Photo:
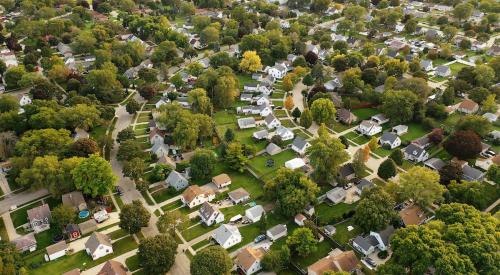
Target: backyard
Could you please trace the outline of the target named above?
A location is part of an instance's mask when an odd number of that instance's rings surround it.
[[[261,177],[274,171],[279,168],[284,167],[285,162],[292,159],[296,157],[295,153],[291,150],[285,150],[278,154],[271,156],[265,153],[254,158],[249,161],[249,165],[253,171]],[[266,163],[271,159],[274,161],[273,165]]]
[[[320,224],[324,225],[333,224],[343,219],[343,215],[352,211],[357,207],[357,203],[350,204],[344,203],[339,203],[335,205],[329,205],[325,203],[322,203],[315,207],[315,211],[317,214]]]

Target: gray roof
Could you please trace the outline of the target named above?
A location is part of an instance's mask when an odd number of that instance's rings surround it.
[[[389,241],[390,237],[394,233],[395,229],[393,226],[389,226],[383,230],[377,233],[380,235],[380,236],[385,246],[387,246],[389,245]]]
[[[353,243],[355,243],[364,250],[366,251],[370,249],[370,248],[378,245],[378,241],[377,240],[374,236],[370,235],[363,237],[359,235],[353,240]]]
[[[68,245],[64,240],[62,240],[59,242],[54,244],[47,247],[46,248],[47,253],[48,255],[52,255],[53,254],[61,251],[64,250],[68,249],[69,246]]]
[[[15,245],[16,249],[21,251],[29,247],[37,244],[37,242],[34,233],[29,233],[29,234],[21,236],[18,238],[13,240],[12,243]]]
[[[431,60],[423,60],[420,62],[420,66],[423,68],[425,68],[429,66],[430,64],[432,67],[432,63],[433,64]]]
[[[463,174],[462,178],[465,180],[470,181],[481,181],[483,178],[485,174],[479,170],[468,165],[465,165],[463,168]]]
[[[251,117],[246,117],[248,118],[242,118],[238,119],[238,123],[240,127],[242,127],[250,125],[255,124],[255,118]]]
[[[407,154],[410,155],[415,156],[413,157],[418,157],[425,153],[425,149],[424,148],[412,143],[411,143],[404,149]]]
[[[351,163],[348,163],[344,165],[339,169],[339,175],[342,177],[347,177],[355,173],[354,169]]]
[[[293,141],[292,146],[294,146],[300,149],[301,151],[306,146],[308,142],[304,139],[301,137],[297,136]]]
[[[229,196],[231,200],[236,201],[242,199],[240,198],[248,197],[250,194],[243,188],[239,188],[237,189],[232,191],[228,193],[228,197]]]
[[[213,236],[217,243],[221,244],[225,243],[228,239],[232,237],[233,235],[240,234],[238,229],[236,226],[227,224],[222,224],[221,226],[214,231]]]
[[[178,172],[174,170],[169,175],[166,180],[166,183],[171,184],[176,184],[180,181],[184,181],[187,182],[187,179]]]
[[[277,65],[275,65],[274,68],[280,71],[285,71],[285,72],[287,71],[286,67],[282,66],[284,65],[279,64]]]
[[[93,219],[91,219],[89,220],[78,224],[79,230],[80,230],[82,235],[95,231],[97,228],[97,224],[95,220]]]
[[[435,72],[441,73],[445,73],[449,71],[450,69],[449,67],[444,65],[439,65],[441,66],[437,66],[435,70],[437,71]]]
[[[268,124],[272,123],[275,119],[276,121],[276,117],[272,114],[269,114],[265,119],[265,123]]]
[[[269,155],[273,155],[279,153],[281,150],[281,148],[277,145],[273,143],[271,143],[267,145],[265,151],[266,149],[266,151]]]
[[[395,133],[389,132],[384,132],[380,139],[381,144],[382,143],[389,142],[391,144],[399,138]]]
[[[248,212],[252,217],[258,217],[265,213],[264,208],[260,205],[255,205],[255,206],[250,208],[245,211],[245,214],[246,216]]]
[[[364,190],[366,188],[370,188],[374,186],[374,184],[370,181],[364,178],[360,180],[359,180],[357,184],[356,183],[356,187],[360,190]]]
[[[93,254],[100,244],[106,245],[107,246],[112,247],[111,240],[107,235],[98,232],[94,232],[85,243],[85,247],[89,249],[91,253],[92,254]]]
[[[287,231],[287,229],[286,225],[282,224],[279,224],[269,229],[268,232],[271,234],[269,235],[275,236],[279,235],[286,231]]]
[[[432,158],[424,162],[424,166],[425,165],[434,169],[438,171],[446,165],[446,163],[442,160],[438,158]]]
[[[206,220],[210,218],[213,214],[214,213],[218,211],[216,208],[207,202],[204,202],[201,207],[199,211],[200,215]]]
[[[337,115],[338,119],[343,122],[352,122],[352,120],[356,120],[357,119],[355,115],[347,109],[343,108],[342,108],[338,110]]]
[[[344,199],[346,195],[346,191],[342,188],[340,187],[336,187],[327,192],[327,196],[331,201],[330,197],[334,197],[333,198],[332,202],[336,202]]]
[[[28,220],[42,220],[46,218],[49,218],[50,220],[51,214],[50,209],[48,204],[43,204],[43,205],[30,209],[27,211],[28,215]]]
[[[267,130],[259,130],[261,131],[254,132],[253,135],[258,139],[263,139],[268,137],[269,133]]]
[[[74,192],[67,193],[62,195],[62,201],[63,205],[65,205],[79,209],[80,204],[86,204],[82,192],[78,191],[72,191]]]
[[[151,152],[155,153],[159,151],[160,149],[164,149],[164,150],[168,151],[168,149],[164,143],[163,143],[158,142],[154,143],[152,147]]]

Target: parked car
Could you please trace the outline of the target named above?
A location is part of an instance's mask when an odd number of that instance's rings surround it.
[[[120,196],[122,196],[124,192],[123,188],[120,186],[116,186],[115,188],[115,192]]]
[[[264,234],[262,234],[258,236],[254,239],[254,243],[258,243],[261,242],[266,239],[266,235]]]

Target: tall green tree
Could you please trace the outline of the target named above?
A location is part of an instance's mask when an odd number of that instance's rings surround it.
[[[313,117],[311,112],[310,110],[306,108],[302,113],[300,117],[300,125],[305,128],[307,129],[311,126],[313,121]]]
[[[120,219],[119,227],[125,230],[131,234],[134,234],[140,231],[142,227],[146,227],[148,225],[151,215],[148,211],[143,205],[141,201],[135,199],[132,203],[123,205],[123,206],[119,215]]]
[[[316,123],[321,124],[321,123],[330,124],[334,121],[336,113],[336,110],[334,105],[332,101],[328,99],[324,98],[321,98],[314,101],[311,107],[311,111],[313,119]]]
[[[399,91],[395,91],[391,90],[384,93],[382,101],[383,102],[382,109],[385,115],[395,123],[404,123],[412,120],[414,116],[414,108],[416,103],[418,99],[416,95],[412,92],[407,90]]]
[[[197,149],[194,153],[190,161],[190,176],[195,179],[206,179],[210,178],[215,167],[216,159],[215,153],[211,150],[205,149]]]
[[[166,234],[161,234],[153,237],[147,238],[140,242],[137,254],[142,267],[143,267],[144,271],[150,274],[164,274],[168,272],[174,264],[177,251],[178,244],[172,235]]]
[[[41,130],[32,130],[25,133],[24,134],[21,139],[16,145],[16,151],[17,155],[26,157],[31,158],[38,156],[42,156],[51,154],[54,155],[62,155],[62,154],[72,142],[69,131],[62,129],[58,130],[52,129],[43,129]]]
[[[374,187],[367,190],[364,190],[362,194],[362,198],[357,207],[353,219],[354,223],[360,227],[363,232],[367,233],[371,231],[380,231],[387,227],[396,217],[396,213],[394,209],[395,202],[389,194],[380,187]]]
[[[317,182],[324,183],[330,182],[334,179],[341,164],[349,160],[349,156],[345,149],[345,147],[339,139],[329,135],[330,134],[322,134],[311,142],[311,146],[307,150],[311,165],[314,169],[312,176]]]
[[[72,171],[72,173],[76,188],[80,190],[85,194],[95,197],[99,195],[106,195],[113,187],[117,179],[112,170],[111,166],[108,161],[95,154],[83,160]]]
[[[196,253],[191,262],[190,270],[192,275],[229,275],[233,266],[231,258],[225,249],[219,246],[209,246]]]
[[[242,172],[244,168],[248,161],[248,158],[245,156],[242,145],[238,142],[232,142],[228,146],[227,145],[225,158],[228,163],[232,169]]]
[[[287,238],[286,243],[292,252],[302,257],[306,257],[313,253],[317,250],[317,245],[318,241],[316,240],[314,235],[310,229],[305,227],[301,227],[303,228],[298,228],[293,231],[291,235]]]

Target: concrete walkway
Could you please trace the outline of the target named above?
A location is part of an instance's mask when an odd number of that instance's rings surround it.
[[[483,211],[484,212],[489,212],[495,208],[499,203],[500,205],[500,199],[497,199],[497,200]],[[494,214],[496,213],[492,213],[490,214]]]
[[[13,240],[21,236],[16,232],[16,231],[11,218],[9,212],[5,213],[2,216],[7,233],[9,240]]]

